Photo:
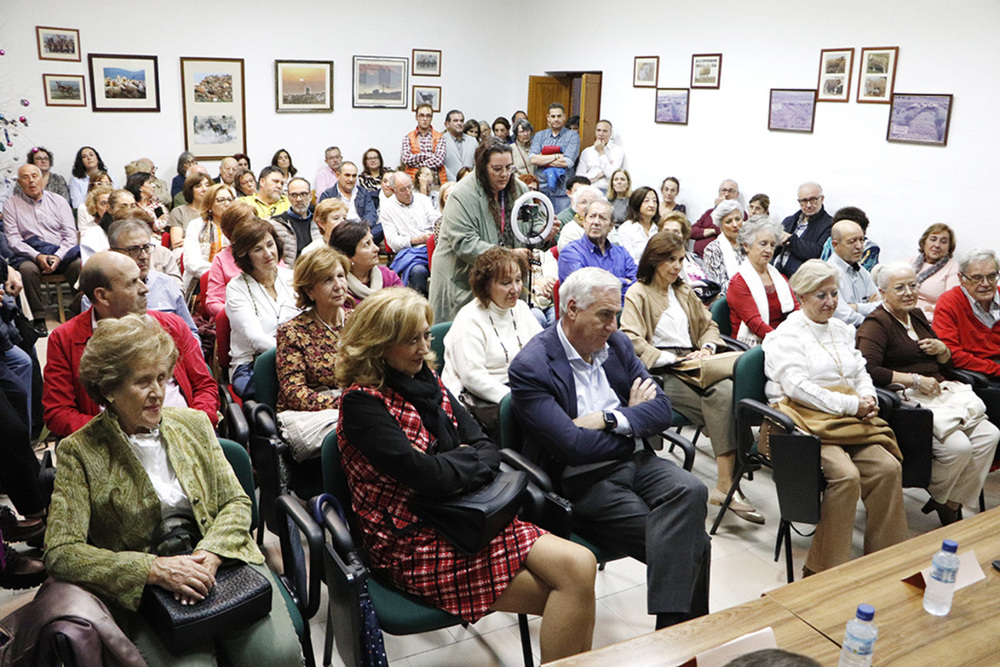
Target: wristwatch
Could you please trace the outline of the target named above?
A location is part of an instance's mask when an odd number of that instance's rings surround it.
[[[618,424],[617,418],[613,412],[609,411],[603,411],[604,428],[604,432],[609,433],[613,432],[617,428]]]

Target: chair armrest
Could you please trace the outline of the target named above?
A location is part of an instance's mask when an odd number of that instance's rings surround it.
[[[664,439],[680,447],[684,453],[683,468],[689,472],[692,470],[696,451],[694,445],[686,438],[675,432],[668,429],[660,434]]]
[[[322,528],[330,537],[331,544],[338,555],[346,564],[354,561],[360,563],[360,561],[351,531],[332,503],[322,501],[319,508],[322,519]],[[310,505],[314,505],[321,497],[310,500]]]
[[[726,346],[728,348],[732,351],[749,351],[750,346],[730,336],[719,334]]]
[[[898,394],[886,388],[880,387],[875,387],[879,408],[879,413],[882,418],[886,418],[892,411],[901,407],[902,403],[901,399]]]
[[[323,556],[324,540],[323,531],[306,509],[291,495],[281,494],[276,501],[277,526],[281,547],[284,575],[296,581],[297,590],[292,592],[306,621],[315,615],[319,608],[323,566]],[[294,556],[297,547],[302,549],[297,535],[294,544],[289,525],[294,524],[300,533],[305,536],[308,547],[309,568],[308,573],[302,572]]]
[[[780,428],[786,433],[794,433],[796,429],[794,421],[788,416],[755,399],[745,398],[740,401],[736,407],[737,421],[746,423],[751,414],[756,414],[766,418]]]
[[[227,407],[225,414],[225,418],[227,426],[228,438],[246,447],[248,445],[250,437],[250,429],[246,415],[239,405],[232,402],[230,402]]]
[[[990,387],[990,383],[986,375],[970,370],[953,368],[946,368],[941,371],[946,379],[953,380],[969,384],[978,389]]]
[[[510,449],[500,449],[499,453],[502,462],[507,464],[512,468],[525,472],[528,476],[531,482],[538,486],[542,491],[550,493],[554,491],[554,486],[551,479],[548,474],[537,465],[530,461],[520,453]]]

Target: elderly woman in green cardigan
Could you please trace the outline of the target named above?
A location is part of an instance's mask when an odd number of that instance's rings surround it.
[[[169,335],[149,316],[131,315],[115,320],[100,320],[80,362],[80,380],[90,396],[106,410],[60,443],[58,469],[50,510],[45,553],[46,568],[56,579],[80,585],[101,597],[150,665],[216,665],[216,653],[221,651],[232,665],[301,665],[300,647],[276,582],[263,565],[264,559],[249,533],[251,504],[221,450],[207,417],[202,412],[176,406],[177,392],[169,386],[178,353]],[[216,570],[223,561],[232,559],[248,563],[271,580],[273,597],[271,615],[247,626],[227,631],[214,642],[181,656],[172,654],[137,612],[145,585],[156,585],[172,592],[184,604],[199,604],[214,586]],[[151,554],[151,534],[164,517],[176,514],[189,515],[201,529],[202,536],[192,554],[166,557]]]
[[[514,171],[511,146],[493,136],[483,142],[476,151],[474,172],[457,184],[448,200],[432,260],[429,296],[436,322],[451,321],[461,307],[473,299],[468,279],[470,269],[479,255],[490,248],[498,245],[510,248],[522,248],[523,244],[516,238],[509,222],[515,201],[528,190],[520,180],[513,177]],[[550,234],[550,241],[559,231],[555,224]],[[525,260],[530,260],[527,249],[522,249]]]

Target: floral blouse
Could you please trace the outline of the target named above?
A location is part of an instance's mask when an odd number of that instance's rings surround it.
[[[339,336],[342,326],[334,327],[332,331],[315,319],[309,310],[278,326],[276,341],[276,365],[279,384],[277,411],[289,410],[314,411],[338,407],[341,399],[323,391],[336,388],[335,373],[335,360]]]

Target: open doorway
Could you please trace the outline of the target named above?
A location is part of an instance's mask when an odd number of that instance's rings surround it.
[[[596,124],[600,118],[601,88],[602,72],[549,72],[544,76],[529,76],[528,106],[527,111],[529,120],[537,131],[547,128],[546,118],[548,106],[556,102],[562,103],[566,110],[567,118],[576,115],[580,116],[579,132],[581,141],[580,148],[584,149],[593,143]]]

